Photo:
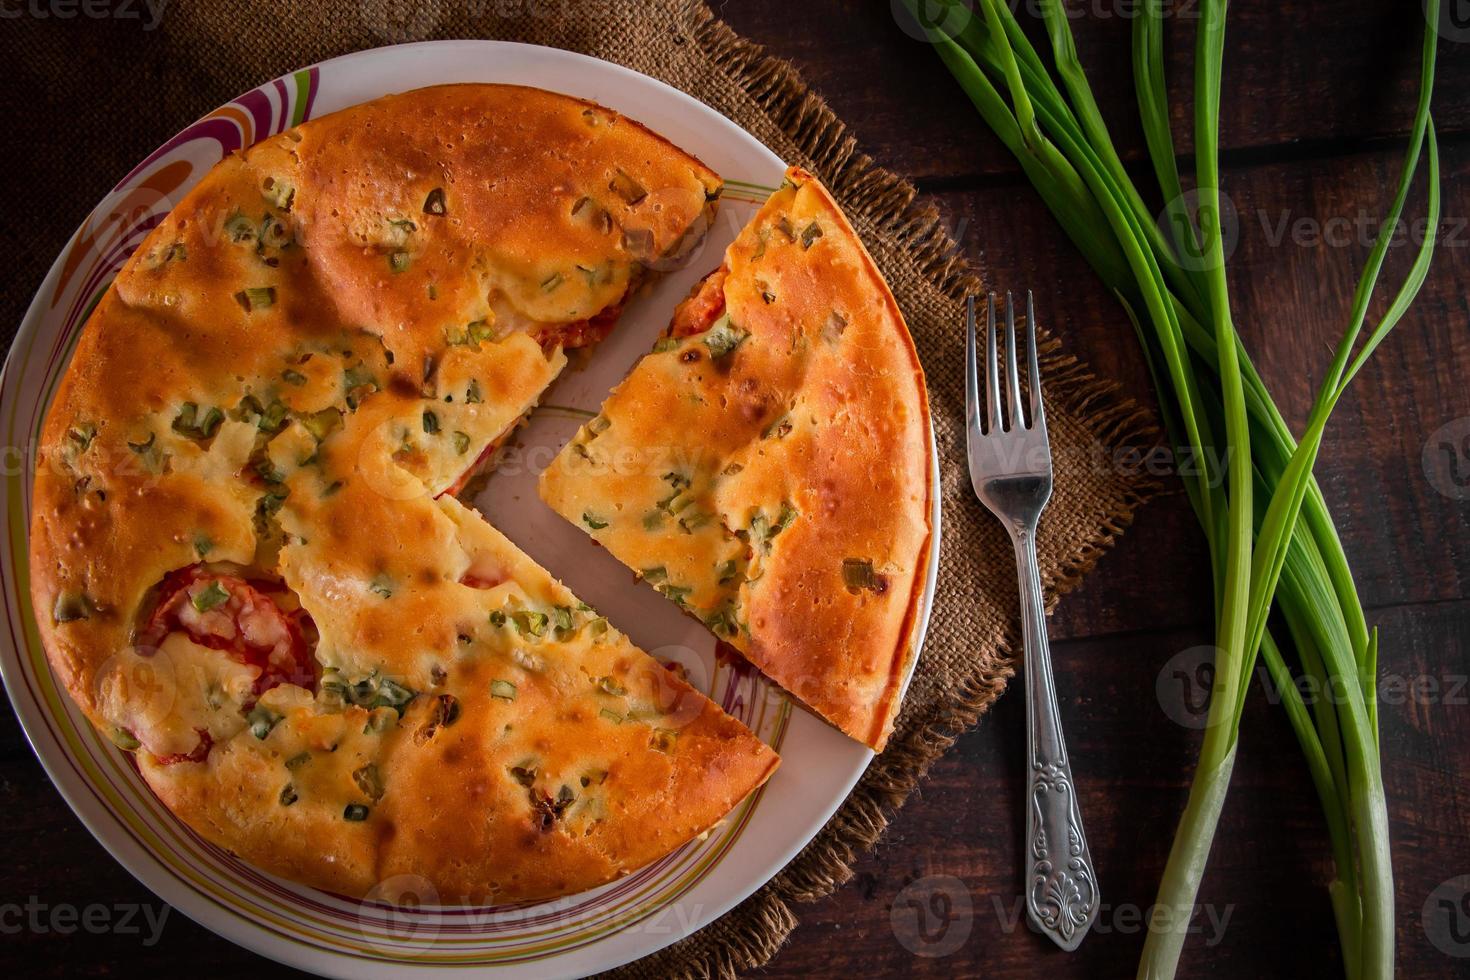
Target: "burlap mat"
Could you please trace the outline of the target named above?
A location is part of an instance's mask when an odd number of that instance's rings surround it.
[[[90,208],[141,158],[181,127],[252,86],[293,69],[343,53],[400,41],[460,37],[511,39],[577,50],[660,78],[729,116],[787,161],[809,167],[833,190],[883,270],[909,322],[927,375],[941,460],[944,526],[938,591],[928,638],[894,736],[834,818],[788,867],[743,904],[701,932],[619,972],[633,977],[723,976],[762,965],[775,953],[797,923],[797,905],[825,896],[849,878],[854,860],[872,846],[927,768],[998,697],[1012,671],[1017,593],[1009,542],[971,494],[963,462],[961,296],[979,285],[979,272],[960,258],[932,206],[916,204],[914,188],[863,156],[834,116],[791,67],[734,34],[698,0],[422,0],[317,0],[170,2],[156,30],[144,30],[146,7],[133,3],[143,20],[11,19],[0,32],[11,81],[5,87],[7,218],[0,226],[10,276],[4,299],[7,344],[45,270]],[[1052,601],[1079,581],[1154,487],[1110,464],[1118,448],[1152,439],[1150,418],[1052,343],[1043,368],[1058,480],[1039,537],[1042,577]]]

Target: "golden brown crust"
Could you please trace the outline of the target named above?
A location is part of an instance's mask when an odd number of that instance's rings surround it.
[[[772,771],[776,756],[746,730],[637,649],[444,490],[529,410],[566,361],[552,337],[620,302],[649,259],[680,247],[707,222],[719,179],[696,160],[616,113],[550,92],[501,86],[445,86],[392,96],[314,121],[223,161],[148,236],[94,312],[50,409],[42,435],[31,542],[32,598],[53,669],[92,722],[138,751],[139,769],[164,801],[207,838],[274,872],[334,891],[361,895],[388,874],[421,874],[449,901],[514,901],[580,891],[638,867],[710,827]],[[195,569],[173,619],[152,611]],[[271,670],[297,679],[260,692]],[[315,661],[293,659],[315,640]]]
[[[795,169],[730,247],[724,265],[679,308],[670,338],[640,363],[542,477],[542,495],[557,511],[580,524],[623,561],[741,650],[754,664],[849,735],[879,750],[890,733],[914,647],[930,529],[929,419],[922,370],[901,315],[876,266],[832,198],[811,175]]]

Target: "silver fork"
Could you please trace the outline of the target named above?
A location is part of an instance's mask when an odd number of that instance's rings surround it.
[[[1024,643],[1028,768],[1026,851],[1026,904],[1031,921],[1065,950],[1075,950],[1093,923],[1098,910],[1097,883],[1076,797],[1062,732],[1049,653],[1035,539],[1039,517],[1052,492],[1053,478],[1037,357],[1033,299],[1027,292],[1026,326],[1029,369],[1029,424],[1023,409],[1018,369],[1014,306],[1006,293],[1006,349],[1008,357],[1008,417],[1003,420],[993,293],[988,297],[986,391],[983,429],[976,356],[974,297],[967,301],[966,385],[968,462],[973,488],[981,502],[1004,524],[1012,539],[1017,559]]]

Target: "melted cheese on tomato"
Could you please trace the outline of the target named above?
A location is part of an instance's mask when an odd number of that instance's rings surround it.
[[[171,633],[152,653],[132,646],[121,651],[98,672],[97,683],[100,712],[114,727],[130,734],[155,756],[188,755],[200,745],[200,732],[207,732],[215,744],[227,740],[246,726],[244,707],[254,700],[253,686],[261,669],[234,660],[218,650],[197,644],[183,633]]]

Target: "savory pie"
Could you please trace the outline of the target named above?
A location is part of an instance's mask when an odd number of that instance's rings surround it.
[[[648,583],[695,616],[765,673],[848,735],[881,750],[891,730],[916,643],[917,618],[930,535],[930,433],[923,376],[909,333],[881,274],[828,192],[808,173],[794,169],[728,249],[724,262],[676,309],[670,329],[542,475],[541,495],[562,516],[575,522]]]
[[[389,875],[422,875],[446,902],[508,902],[576,892],[640,867],[708,829],[774,771],[776,754],[672,672],[645,655],[455,498],[566,364],[563,351],[603,336],[646,269],[684,253],[707,227],[721,183],[706,166],[634,122],[596,105],[538,90],[479,84],[425,89],[382,99],[304,124],[220,162],[146,238],[93,312],[44,423],[35,488],[30,567],[33,602],[54,671],[89,718],[128,751],[159,798],[204,837],[273,872],[331,891],[361,896]],[[888,559],[874,549],[870,596]]]

